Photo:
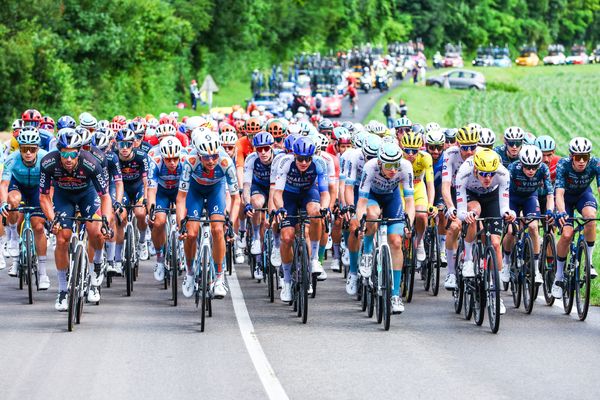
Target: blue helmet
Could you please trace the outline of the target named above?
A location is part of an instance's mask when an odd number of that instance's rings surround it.
[[[76,121],[70,116],[66,115],[61,117],[60,117],[57,122],[57,128],[60,132],[61,129],[68,128],[74,129],[76,126]]]
[[[545,135],[541,136],[539,136],[535,141],[535,145],[540,148],[541,151],[544,152],[554,151],[556,147],[556,145],[555,141],[552,137]]]
[[[293,146],[294,142],[302,135],[296,134],[289,134],[284,140],[284,145],[286,150],[290,152],[294,151],[293,150]]]
[[[143,124],[141,122],[137,121],[130,121],[126,128],[134,132],[136,136],[145,134],[145,128]]]
[[[137,138],[133,130],[127,128],[123,128],[118,131],[116,135],[116,140],[117,142],[128,141],[133,141]]]
[[[57,136],[57,142],[56,147],[60,150],[64,148],[80,148],[82,145],[82,139],[79,133],[75,129],[69,128],[64,128],[59,130]]]
[[[274,144],[274,140],[273,135],[267,132],[263,131],[258,133],[253,137],[253,138],[252,142],[254,147],[259,147],[270,146]]]
[[[182,124],[179,125],[178,130],[180,133],[185,134],[187,129],[186,125],[182,123]]]
[[[295,155],[302,156],[312,156],[315,151],[315,144],[310,138],[302,136],[295,141],[293,145],[293,151]]]

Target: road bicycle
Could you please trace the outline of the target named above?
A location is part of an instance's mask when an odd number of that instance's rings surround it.
[[[540,258],[540,269],[543,279],[542,289],[545,299],[546,305],[551,306],[554,304],[555,299],[552,295],[551,291],[555,278],[557,258],[556,257],[556,244],[554,228],[543,219],[542,224],[543,237]]]
[[[421,275],[424,280],[424,287],[425,291],[429,291],[431,289],[432,296],[437,296],[439,292],[441,261],[440,247],[437,226],[436,222],[437,218],[436,216],[428,216],[428,225],[424,237],[424,245],[427,259],[421,264]]]
[[[273,242],[273,235],[271,223],[273,220],[274,214],[272,211],[267,217],[267,227],[264,232],[263,245],[263,250],[261,254],[261,266],[263,270],[264,280],[267,283],[268,295],[270,302],[273,303],[275,298],[275,292],[280,289],[277,268],[271,264],[271,258]]]
[[[141,204],[135,204],[133,205],[122,205],[121,207],[126,210],[126,223],[124,235],[122,264],[123,268],[123,274],[126,279],[126,295],[129,297],[133,291],[134,282],[137,278],[139,270],[139,260],[136,246],[138,242],[139,234],[136,224],[134,222],[136,219],[134,213],[135,208],[142,207],[146,207]],[[116,214],[117,223],[120,227],[123,222],[120,216],[119,209]]]
[[[403,238],[403,271],[401,287],[401,291],[402,297],[404,297],[407,303],[411,302],[413,297],[415,273],[417,261],[416,256],[416,230],[414,226],[411,227],[407,227],[411,233],[410,239],[407,237]]]

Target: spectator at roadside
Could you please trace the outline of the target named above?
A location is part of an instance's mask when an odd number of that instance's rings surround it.
[[[400,117],[405,117],[407,116],[408,108],[404,100],[405,99],[400,99],[399,104],[400,113]]]
[[[190,86],[190,95],[192,107],[193,110],[196,110],[197,106],[197,100],[200,94],[199,93],[198,86],[196,80],[192,80]]]
[[[388,128],[393,128],[393,124],[398,115],[401,111],[400,107],[395,102],[391,96],[386,103],[383,108],[383,113],[386,118]]]

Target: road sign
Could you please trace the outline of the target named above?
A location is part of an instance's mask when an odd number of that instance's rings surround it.
[[[213,92],[217,92],[220,90],[219,89],[211,75],[209,74],[205,78],[199,91],[202,92],[200,93],[205,92],[208,105],[210,110],[212,107],[212,96]]]

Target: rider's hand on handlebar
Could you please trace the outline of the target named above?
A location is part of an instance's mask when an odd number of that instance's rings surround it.
[[[8,203],[5,202],[0,205],[0,213],[3,217],[7,218],[9,215],[8,211],[9,207]]]
[[[430,217],[434,217],[436,216],[438,212],[438,208],[435,206],[431,204],[428,206],[428,210],[427,210],[429,218]]]
[[[545,214],[547,223],[551,225],[554,224],[554,214],[552,210],[546,210],[546,212]]]
[[[446,210],[446,215],[445,213],[446,218],[452,220],[452,221],[456,220],[457,216],[457,211],[455,207],[451,207]]]
[[[245,214],[249,217],[253,217],[254,213],[252,205],[250,203],[246,203],[244,209]]]
[[[567,221],[568,215],[566,212],[558,212],[555,217],[558,221],[558,222],[561,227],[565,225]]]
[[[516,213],[512,210],[508,210],[510,211],[505,212],[504,217],[505,221],[509,222],[510,223],[514,222],[516,219]]]
[[[282,207],[277,210],[275,215],[276,217],[277,222],[280,223],[285,219],[287,215],[287,211],[286,209]]]
[[[477,214],[475,211],[468,211],[466,215],[464,221],[469,224],[476,222]]]

